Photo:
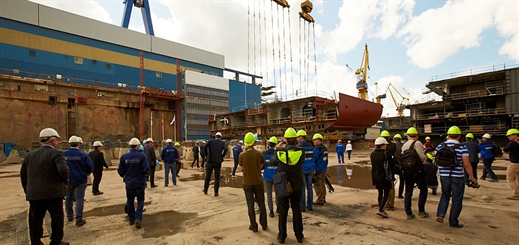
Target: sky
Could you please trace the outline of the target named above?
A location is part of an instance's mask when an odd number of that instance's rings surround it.
[[[316,20],[313,24],[299,19],[301,0],[293,1],[289,0],[290,8],[282,8],[268,0],[149,0],[155,36],[176,42],[224,55],[226,68],[242,71],[262,76],[258,82],[265,86],[276,86],[278,99],[289,99],[295,96],[316,95],[333,97],[334,92],[357,96],[355,70],[361,68],[364,54],[364,45],[368,45],[370,69],[367,74],[368,99],[372,100],[386,91],[390,83],[396,88],[394,102],[389,93],[382,101],[384,108],[383,116],[397,116],[395,103],[421,103],[440,98],[433,93],[425,94],[427,82],[455,76],[472,74],[519,65],[519,1],[513,0],[313,0],[313,11],[309,14]],[[30,0],[38,3],[115,25],[120,26],[124,9],[123,0]],[[133,8],[129,29],[145,33],[141,11]],[[232,74],[225,73],[226,77],[232,78]]]

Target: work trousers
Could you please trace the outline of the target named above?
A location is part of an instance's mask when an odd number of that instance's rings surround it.
[[[150,170],[149,170],[150,172],[149,179],[151,187],[155,186],[154,179],[155,179],[155,175],[156,167],[155,163],[154,163],[150,165]]]
[[[94,180],[93,179],[92,193],[100,192],[99,191],[99,185],[101,181],[103,173],[104,172],[100,171],[98,172],[93,172]]]
[[[66,202],[66,206],[67,218],[72,219],[74,215],[73,206],[74,200],[76,204],[75,211],[75,217],[76,221],[78,221],[82,220],[82,217],[84,205],[84,200],[85,192],[87,185],[87,183],[83,183],[71,184],[69,183],[67,187]]]
[[[198,154],[194,154],[194,159],[191,166],[193,168],[195,161],[197,165],[197,168],[201,167],[199,165],[199,158]]]
[[[289,206],[292,210],[292,214],[293,228],[296,238],[303,238],[303,228],[302,215],[300,207],[300,204],[302,192],[301,190],[295,191],[287,197],[281,198],[279,200],[279,210],[278,229],[279,231],[278,236],[278,240],[285,240],[287,236],[287,220]]]
[[[517,163],[510,163],[507,168],[507,180],[513,192],[513,194],[515,197],[519,197],[519,184],[518,186],[519,178],[519,164]]]
[[[271,211],[275,210],[273,208],[273,189],[274,185],[272,181],[263,180],[266,187],[267,201],[270,212]],[[276,197],[276,207],[278,207],[278,203],[277,196]]]
[[[48,211],[50,215],[51,219],[51,225],[52,233],[50,236],[51,244],[58,244],[62,241],[64,234],[63,230],[64,226],[63,197],[50,199],[40,200],[29,200],[30,205],[29,210],[29,229],[31,244],[41,245],[41,238],[43,234],[43,222],[46,212]]]
[[[317,197],[317,199],[316,203],[320,203],[321,204],[325,202],[326,200],[326,194],[325,177],[325,173],[320,173],[318,174],[317,175],[317,180],[318,180],[315,184],[314,182],[315,193]]]
[[[256,216],[254,207],[254,203],[257,202],[259,207],[260,215],[259,220],[262,227],[267,227],[267,218],[265,206],[264,193],[264,187],[263,183],[255,185],[243,185],[243,189],[245,194],[248,210],[248,214],[250,222],[250,228],[255,229],[259,228],[256,222]]]
[[[412,199],[415,183],[420,191],[418,204],[419,212],[425,212],[425,205],[427,198],[428,191],[426,183],[426,177],[424,173],[419,173],[408,176],[405,176],[405,198],[404,202],[405,210],[406,214],[409,215],[413,214],[412,209],[412,203],[411,201]]]
[[[220,177],[221,163],[208,161],[206,168],[206,173],[204,185],[204,192],[207,192],[213,171],[214,171],[214,194],[218,194],[220,183]]]

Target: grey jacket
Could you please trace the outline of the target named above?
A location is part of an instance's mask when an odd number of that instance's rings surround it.
[[[27,154],[22,165],[20,172],[20,177],[23,189],[26,195],[26,200],[41,200],[57,198],[65,196],[65,186],[68,182],[69,174],[69,169],[63,153],[47,145],[45,145],[40,148]]]
[[[150,166],[155,166],[157,158],[155,152],[155,150],[153,146],[146,145],[145,147],[144,145],[144,153],[147,159]]]

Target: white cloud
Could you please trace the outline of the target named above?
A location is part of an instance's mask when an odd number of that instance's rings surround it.
[[[498,4],[495,14],[494,20],[495,22],[496,28],[501,36],[507,39],[500,49],[499,52],[500,55],[507,55],[511,60],[519,61],[519,2],[513,2],[512,1]]]
[[[75,1],[71,4],[71,0],[30,0],[34,2],[51,7],[61,10],[84,16],[89,18],[108,23],[112,23],[112,18],[111,20],[110,15],[96,0],[87,0]]]

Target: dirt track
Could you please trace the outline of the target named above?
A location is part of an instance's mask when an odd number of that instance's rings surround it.
[[[202,194],[203,172],[193,169],[183,169],[180,174],[183,181],[179,181],[177,186],[164,187],[163,171],[157,171],[156,182],[160,187],[146,190],[146,202],[142,230],[128,225],[122,206],[125,201],[124,184],[116,172],[114,166],[104,173],[100,189],[106,194],[93,197],[90,186],[87,189],[84,218],[88,221],[86,225],[78,228],[71,223],[66,222],[64,240],[75,244],[277,244],[277,217],[268,218],[269,230],[255,233],[248,230],[248,220],[244,195],[239,183],[240,179],[224,178],[227,182],[220,188],[220,197],[213,197],[211,188],[208,195]],[[403,208],[403,199],[396,199],[396,211],[388,211],[389,219],[383,219],[375,214],[377,210],[370,206],[376,203],[376,190],[351,188],[334,184],[335,193],[328,193],[326,206],[314,206],[314,211],[303,213],[305,244],[518,244],[517,226],[519,219],[519,202],[506,199],[511,193],[510,186],[503,180],[496,183],[481,181],[481,189],[466,189],[463,210],[459,221],[466,226],[460,229],[450,228],[447,223],[440,224],[435,221],[436,209],[440,196],[429,195],[426,208],[432,217],[407,220]],[[0,185],[3,187],[0,192],[0,238],[3,244],[23,244],[27,242],[26,213],[28,206],[17,174],[21,165],[0,165]],[[347,164],[366,161],[369,151],[357,152]],[[290,214],[289,219],[287,244],[297,244],[292,231]],[[417,199],[418,193],[416,189],[413,201],[413,210],[417,213]],[[335,154],[330,153],[330,166],[337,166]],[[352,180],[370,178],[370,176],[359,176],[353,172]],[[224,167],[232,167],[232,161],[226,160]],[[495,165],[506,166],[506,161],[502,160]]]

